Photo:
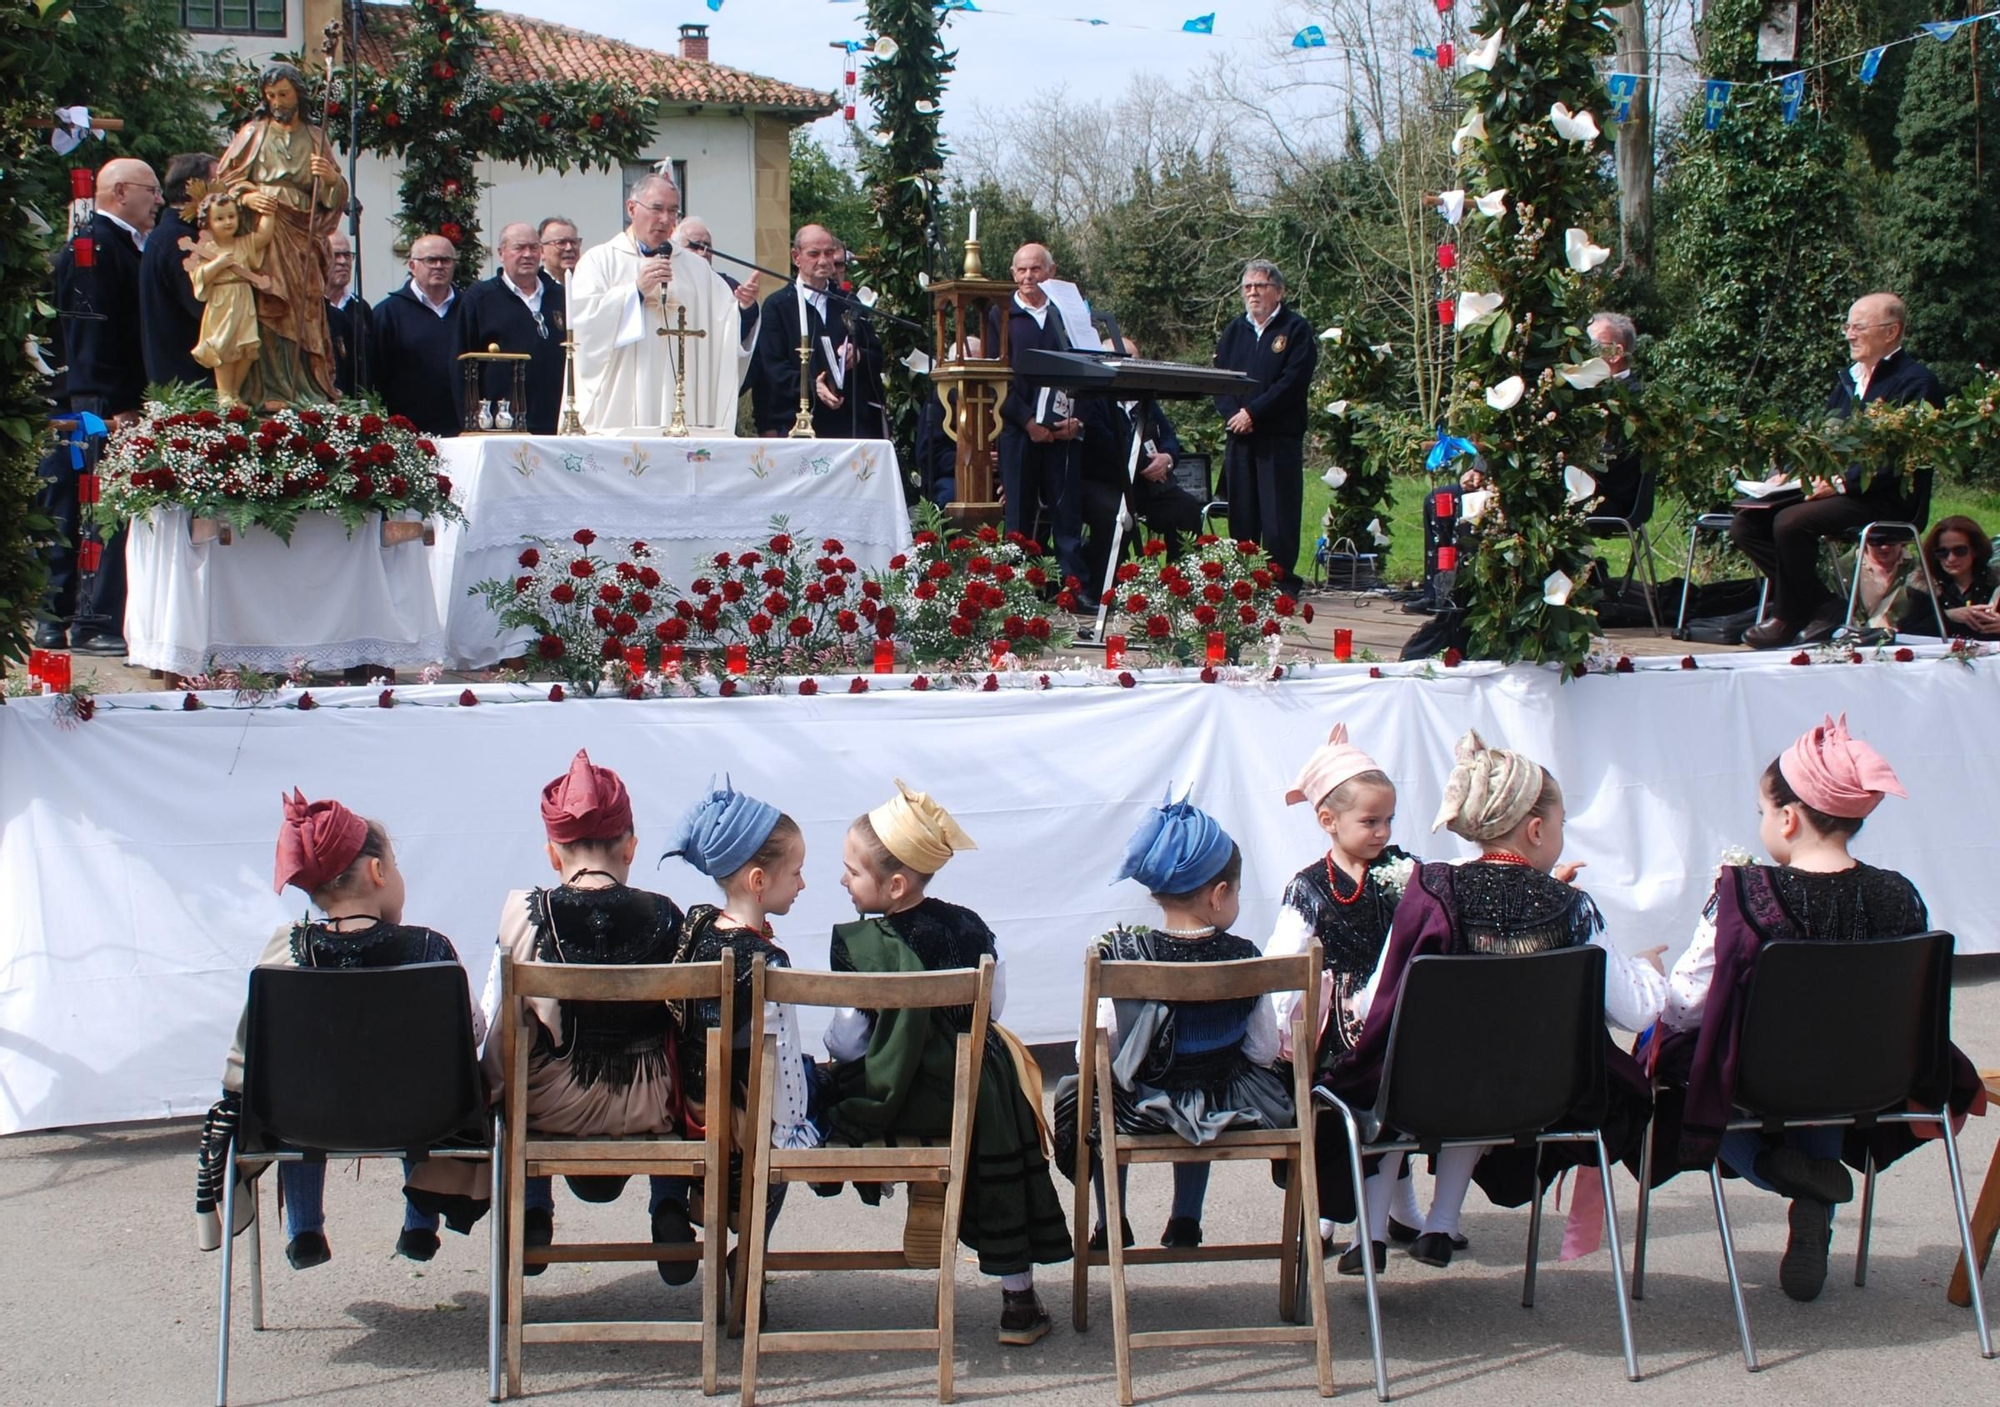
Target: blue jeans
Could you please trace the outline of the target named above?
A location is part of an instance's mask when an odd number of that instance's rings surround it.
[[[1754,1170],[1757,1155],[1777,1147],[1788,1146],[1816,1159],[1837,1160],[1841,1157],[1845,1127],[1829,1126],[1787,1130],[1776,1140],[1757,1130],[1737,1130],[1726,1133],[1720,1145],[1720,1160],[1753,1186],[1768,1192],[1776,1192],[1776,1188]]]
[[[655,1175],[649,1177],[649,1215],[668,1202],[674,1202],[686,1206],[688,1179]],[[552,1211],[554,1207],[552,1177],[527,1178],[524,1205],[526,1209]]]
[[[284,1219],[287,1238],[295,1238],[303,1233],[324,1233],[324,1200],[325,1162],[286,1161],[278,1163],[278,1180],[284,1204]],[[424,1213],[406,1202],[403,1229],[436,1232],[440,1221],[438,1216]],[[406,1179],[417,1165],[404,1159],[403,1166]]]

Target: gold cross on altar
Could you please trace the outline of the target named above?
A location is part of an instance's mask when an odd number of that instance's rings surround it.
[[[677,307],[677,325],[671,329],[665,325],[663,309],[663,322],[656,335],[674,338],[675,402],[671,420],[664,433],[669,436],[685,437],[689,432],[684,412],[685,378],[688,339],[704,339],[707,334],[706,329],[689,329],[686,306]]]

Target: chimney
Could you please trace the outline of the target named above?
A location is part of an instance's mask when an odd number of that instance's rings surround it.
[[[709,43],[706,24],[696,23],[687,23],[679,26],[679,55],[682,60],[704,64],[709,62]]]

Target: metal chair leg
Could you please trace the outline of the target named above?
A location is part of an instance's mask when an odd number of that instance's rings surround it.
[[[1646,526],[1642,522],[1631,535],[1632,549],[1636,560],[1643,560],[1647,585],[1646,592],[1652,631],[1655,636],[1662,634],[1657,601],[1658,583],[1653,561],[1651,543]],[[1628,569],[1628,582],[1632,574]]]
[[[266,1328],[264,1311],[261,1245],[261,1197],[257,1195],[253,1183],[251,1220],[247,1230],[250,1270],[251,1321],[253,1330],[261,1332]]]
[[[1699,538],[1701,531],[1698,521],[1690,521],[1688,529],[1688,546],[1683,574],[1683,586],[1673,634],[1676,639],[1683,639],[1692,586],[1692,572]]]
[[[1857,1287],[1865,1286],[1872,1225],[1872,1217],[1877,1171],[1871,1149],[1866,1157],[1864,1172],[1864,1188],[1860,1217],[1859,1232],[1854,1282]]]
[[[1343,1103],[1334,1098],[1333,1103],[1343,1121],[1347,1136],[1350,1171],[1356,1206],[1357,1243],[1360,1247],[1377,1399],[1382,1402],[1390,1401],[1383,1343],[1377,1278],[1374,1266],[1373,1244],[1369,1234],[1365,1184],[1359,1128],[1351,1110]]]
[[[235,1205],[236,1201],[236,1148],[233,1136],[227,1147],[225,1161],[225,1188],[221,1213],[219,1321],[216,1407],[226,1407],[230,1342]]]
[[[1617,1302],[1622,1344],[1625,1357],[1628,1381],[1638,1382],[1641,1376],[1637,1357],[1630,1310],[1625,1291],[1624,1266],[1610,1160],[1601,1133],[1594,1138],[1602,1184],[1607,1238],[1613,1265],[1612,1283]]]
[[[1533,1185],[1522,1298],[1522,1307],[1533,1308],[1538,1267],[1539,1249],[1543,1208],[1544,1186],[1537,1166]],[[1539,1159],[1539,1147],[1535,1151]]]
[[[1916,558],[1926,586],[1941,640],[1947,640],[1951,637],[1943,615],[1935,581],[1930,570],[1928,559],[1922,549],[1922,538],[1918,535]]]
[[[1759,1368],[1751,1336],[1722,1185],[1719,1162],[1710,1164],[1709,1173],[1721,1244],[1746,1367],[1749,1372],[1756,1372]]]
[[[1980,1280],[1976,1270],[1979,1265],[1969,1219],[1963,1173],[1949,1109],[1941,1111],[1940,1123],[1946,1148],[1956,1219],[1967,1268],[1972,1308],[1974,1313],[1981,1356],[1991,1360],[1995,1355]]]
[[[1656,1124],[1649,1120],[1642,1142],[1633,1267],[1631,1285],[1631,1300],[1643,1301],[1643,1292],[1650,1208],[1651,1178]]]
[[[1842,624],[1835,632],[1834,639],[1843,638],[1855,631],[1855,617],[1859,602],[1859,589],[1871,523],[1863,527],[1857,546],[1851,578],[1846,611]]]

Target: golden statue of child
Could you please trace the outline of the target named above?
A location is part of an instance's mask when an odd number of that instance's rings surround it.
[[[270,288],[271,281],[261,270],[274,226],[267,221],[245,230],[247,213],[232,194],[218,193],[207,196],[201,205],[199,241],[183,238],[180,245],[190,251],[185,264],[196,297],[204,303],[199,342],[191,351],[195,361],[215,371],[218,402],[225,406],[241,403],[243,382],[261,347],[256,293]]]

